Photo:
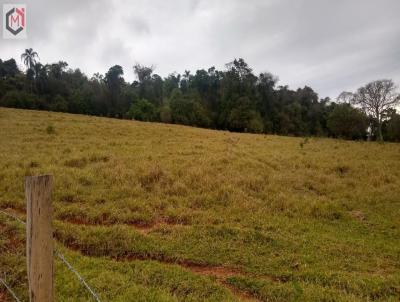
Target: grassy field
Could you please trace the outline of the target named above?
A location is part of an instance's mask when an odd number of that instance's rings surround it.
[[[0,209],[24,218],[25,207],[23,184],[24,176],[49,173],[54,175],[55,235],[58,247],[96,290],[104,301],[400,301],[400,144],[346,141],[317,138],[310,139],[233,133],[180,126],[65,114],[0,108]],[[0,214],[0,272],[26,302],[25,231],[17,222]],[[75,278],[60,262],[56,261],[56,301],[90,301],[90,297]],[[12,300],[0,286],[0,299]]]

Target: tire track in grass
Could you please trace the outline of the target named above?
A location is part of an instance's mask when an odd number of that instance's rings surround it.
[[[162,264],[171,265],[177,265],[189,271],[194,274],[214,278],[217,283],[228,290],[241,301],[250,302],[260,302],[260,300],[246,291],[237,288],[227,282],[227,279],[233,277],[247,277],[244,273],[238,269],[221,266],[201,265],[197,263],[186,260],[174,260],[166,258],[162,258],[155,256],[132,255],[127,254],[119,257],[109,257],[117,261],[156,261]],[[124,225],[132,226],[137,232],[145,236],[152,232],[160,229],[164,227],[190,227],[187,225],[179,224],[175,224],[162,219],[151,224],[142,224],[124,223]],[[70,219],[61,221],[73,224],[86,226],[107,225],[114,225],[112,224],[92,224],[80,219]],[[85,255],[85,251],[78,246],[70,246],[66,246]],[[272,278],[268,278],[269,280],[278,281]]]
[[[156,261],[163,264],[172,265],[177,265],[189,271],[194,274],[214,278],[219,285],[227,289],[235,296],[242,301],[249,302],[257,302],[261,301],[246,291],[240,290],[227,282],[228,278],[241,276],[244,277],[247,275],[238,269],[221,266],[202,265],[186,260],[180,260],[176,261],[168,259],[161,259],[157,257],[134,255],[126,255],[119,257],[109,257],[117,261]],[[125,224],[133,227],[138,232],[144,235],[148,235],[151,232],[166,226],[169,227],[187,227],[187,225],[175,224],[162,220],[156,222],[151,224]],[[61,221],[77,225],[89,226],[104,225],[114,225],[112,224],[90,223],[82,219],[75,218],[77,219],[65,219]],[[18,209],[8,208],[4,210],[21,219],[25,216],[22,210]],[[72,246],[64,243],[68,248],[87,256],[94,257],[84,250],[79,246]],[[0,302],[4,300],[1,299],[1,291],[0,294]]]
[[[209,277],[215,277],[218,283],[222,286],[228,289],[236,296],[242,301],[254,302],[261,301],[250,294],[235,287],[230,284],[226,281],[228,278],[235,277],[243,275],[239,270],[232,269],[224,267],[196,266],[191,265],[187,266],[183,265],[182,266],[189,270],[193,273]]]
[[[261,302],[261,300],[246,291],[237,288],[227,282],[227,279],[233,277],[246,277],[246,274],[237,269],[221,266],[202,265],[198,264],[185,260],[180,260],[176,261],[165,259],[159,259],[156,257],[152,257],[140,256],[128,255],[130,256],[114,257],[110,257],[117,261],[123,262],[140,261],[156,261],[161,264],[170,265],[176,265],[196,275],[204,276],[213,278],[219,285],[227,289],[235,296],[241,301],[250,302]],[[82,253],[82,250],[76,250]]]

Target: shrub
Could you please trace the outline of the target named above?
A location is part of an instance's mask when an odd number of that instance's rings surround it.
[[[389,120],[384,122],[383,129],[384,139],[387,140],[393,141],[400,142],[400,115],[395,113],[393,114],[392,114]]]
[[[37,96],[23,91],[11,90],[13,91],[8,91],[2,98],[0,101],[0,106],[17,108],[30,109],[46,109],[45,103]]]
[[[341,138],[350,139],[361,139],[365,138],[366,134],[367,126],[367,118],[364,113],[348,104],[337,104],[329,115],[327,121],[327,125],[333,136]]]
[[[143,121],[155,121],[156,119],[156,109],[154,105],[145,99],[142,99],[132,104],[127,114],[128,117],[132,119]]]
[[[210,127],[212,124],[212,122],[207,111],[201,104],[197,99],[196,95],[188,96],[183,96],[179,90],[173,90],[170,102],[171,116],[174,123],[180,124],[197,126],[202,127]]]
[[[55,133],[55,129],[53,125],[48,125],[46,129],[47,134],[53,134]]]
[[[172,122],[172,118],[171,109],[169,106],[170,105],[164,105],[160,110],[160,121],[164,123],[170,123]]]
[[[229,127],[231,130],[248,132],[259,133],[263,132],[264,126],[261,117],[259,113],[253,109],[253,105],[251,101],[248,97],[240,97],[236,102],[236,106],[229,112],[228,119]]]
[[[50,109],[51,111],[66,112],[68,111],[68,104],[64,97],[63,97],[60,95],[56,95],[56,96],[53,101],[54,102],[50,105]]]
[[[260,115],[258,113],[249,121],[248,126],[248,131],[254,133],[261,133],[264,131],[264,127],[263,122]]]

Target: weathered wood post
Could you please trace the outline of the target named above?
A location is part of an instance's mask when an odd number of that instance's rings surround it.
[[[29,302],[53,302],[54,289],[53,282],[53,248],[52,207],[51,200],[53,184],[53,179],[51,175],[43,175],[39,176],[26,177],[25,182],[25,193],[27,205],[27,262],[29,289]]]

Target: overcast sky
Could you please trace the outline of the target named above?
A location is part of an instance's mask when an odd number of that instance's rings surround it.
[[[19,57],[25,48],[31,47],[38,52],[42,63],[48,63],[62,60],[67,61],[72,68],[79,68],[90,76],[96,72],[105,73],[110,66],[117,64],[123,66],[126,80],[132,81],[134,77],[132,67],[135,62],[156,66],[156,73],[165,76],[174,71],[181,73],[186,69],[193,71],[214,66],[222,70],[225,64],[239,57],[244,58],[256,73],[268,71],[278,76],[280,85],[288,85],[294,89],[308,84],[323,97],[335,97],[343,90],[354,90],[372,79],[391,78],[400,86],[400,0],[240,0],[132,0],[120,1],[58,0],[6,1],[0,3],[27,3],[28,40],[0,40],[0,58],[5,59],[13,57],[20,63]]]

